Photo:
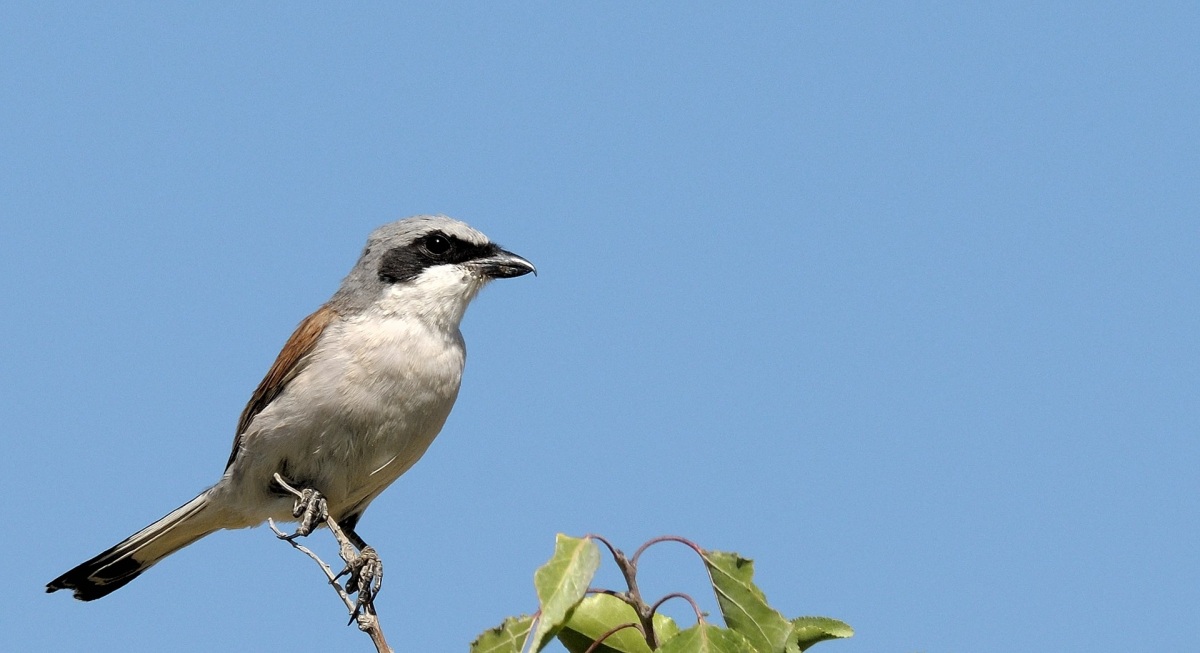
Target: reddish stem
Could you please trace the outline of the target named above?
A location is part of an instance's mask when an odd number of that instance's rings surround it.
[[[630,628],[640,629],[639,625],[633,622],[629,622],[617,626],[604,633],[585,650],[585,653],[592,653],[609,637],[623,629]]]
[[[696,616],[698,622],[704,623],[704,615],[695,601],[691,596],[685,593],[676,592],[668,594],[661,598],[651,606],[651,614],[657,612],[658,608],[669,599],[676,598],[683,598],[690,604]]]
[[[663,542],[671,541],[681,543],[689,547],[698,555],[703,556],[703,550],[696,544],[690,540],[679,536],[667,535],[653,538],[644,543],[635,553],[632,558],[632,562],[636,565],[637,561],[642,553],[651,546]]]

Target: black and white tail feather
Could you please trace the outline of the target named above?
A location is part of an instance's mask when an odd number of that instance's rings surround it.
[[[209,502],[207,491],[107,550],[61,575],[47,585],[47,593],[70,588],[77,600],[89,601],[101,598],[120,588],[165,557],[221,528],[216,521],[206,517]]]

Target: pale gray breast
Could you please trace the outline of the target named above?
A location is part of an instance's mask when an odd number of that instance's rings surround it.
[[[450,334],[417,320],[367,315],[339,323],[318,348],[305,375],[312,403],[306,410],[322,427],[309,432],[316,471],[331,488],[325,493],[346,493],[348,499],[374,493],[401,474],[419,459],[442,427],[457,397],[466,353],[456,329]]]

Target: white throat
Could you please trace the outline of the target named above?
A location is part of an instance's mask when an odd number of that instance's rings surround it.
[[[384,316],[393,317],[417,318],[431,326],[447,329],[457,329],[469,304],[488,281],[485,277],[459,265],[438,265],[425,269],[414,280],[393,284],[387,288],[377,307]]]

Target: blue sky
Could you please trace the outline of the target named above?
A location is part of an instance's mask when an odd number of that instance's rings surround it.
[[[41,591],[46,581],[170,510],[219,478],[240,410],[295,324],[332,294],[374,226],[409,214],[439,212],[462,218],[538,265],[540,276],[495,283],[473,305],[463,326],[471,355],[457,408],[427,456],[368,510],[359,530],[388,564],[379,610],[397,651],[463,650],[480,630],[535,606],[531,577],[559,533],[600,533],[629,550],[656,534],[676,534],[755,558],[761,587],[785,615],[822,614],[847,620],[859,634],[824,651],[1189,650],[1200,644],[1192,623],[1200,600],[1200,345],[1200,41],[1200,12],[1194,3],[1020,3],[591,5],[542,2],[501,9],[480,3],[336,8],[326,3],[7,3],[0,11],[0,252],[6,320],[0,321],[0,404],[10,443],[0,465],[8,517],[3,635],[7,650],[260,650],[369,650],[311,564],[260,529],[219,533],[190,547],[107,599],[87,605]],[[667,544],[644,563],[648,593],[685,590],[715,610],[698,562]]]

